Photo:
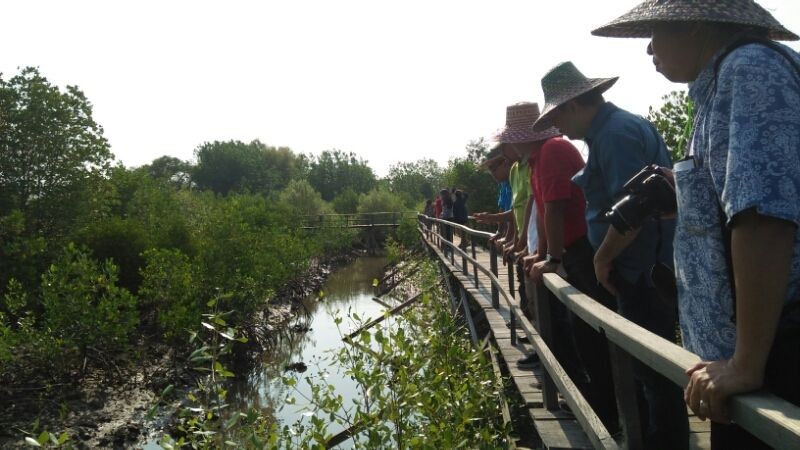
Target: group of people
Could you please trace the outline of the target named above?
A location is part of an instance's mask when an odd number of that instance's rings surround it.
[[[469,216],[466,204],[468,197],[468,193],[458,189],[448,188],[443,188],[436,197],[435,200],[426,200],[426,204],[424,210],[426,216],[442,219],[463,225],[467,223]]]
[[[682,389],[641,363],[634,367],[645,446],[649,449],[689,449],[689,431],[686,405],[700,417],[711,419],[712,449],[756,449],[769,447],[730,420],[727,401],[731,395],[764,388],[800,406],[800,199],[800,55],[775,41],[799,39],[753,0],[648,0],[614,21],[591,32],[597,36],[651,39],[647,47],[657,71],[674,83],[687,83],[695,112],[685,160],[672,162],[664,140],[652,123],[607,101],[605,96],[619,78],[587,78],[570,62],[559,63],[541,79],[545,105],[523,102],[506,107],[506,123],[482,165],[500,185],[498,212],[473,214],[478,222],[500,224],[491,241],[516,268],[522,308],[535,324],[536,287],[544,273],[558,272],[579,290],[642,327],[699,355],[704,361],[687,371],[690,382]],[[595,331],[556,301],[551,301],[554,336],[548,344],[609,430],[619,429],[607,349]],[[562,136],[588,144],[586,162],[571,142]],[[537,363],[533,353],[517,363],[524,368]],[[451,201],[443,196],[441,218]]]

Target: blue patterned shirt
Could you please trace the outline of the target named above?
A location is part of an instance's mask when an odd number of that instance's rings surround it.
[[[714,67],[719,55],[715,56],[690,87],[689,95],[698,107],[690,151],[695,157],[695,166],[678,164],[675,171],[679,208],[678,222],[674,247],[679,296],[680,319],[684,346],[708,361],[733,357],[737,329],[732,319],[734,310],[723,230],[737,213],[753,208],[760,214],[786,220],[800,225],[800,82],[794,68],[783,56],[761,44],[749,44],[732,51],[720,65],[714,94]],[[795,298],[800,287],[800,233],[796,233],[787,300]]]

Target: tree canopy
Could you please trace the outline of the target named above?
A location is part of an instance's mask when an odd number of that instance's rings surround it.
[[[203,144],[194,151],[197,160],[192,179],[202,189],[209,189],[220,194],[227,194],[231,192],[246,192],[266,194],[279,191],[286,187],[290,180],[302,177],[306,167],[306,157],[296,154],[286,147],[270,147],[256,140],[246,144],[240,141],[217,141]]]
[[[340,193],[348,189],[358,193],[366,193],[376,186],[376,176],[366,161],[360,158],[354,153],[346,153],[340,150],[326,150],[316,157],[312,157],[309,164],[308,180],[311,184],[322,196],[323,200],[330,201]]]

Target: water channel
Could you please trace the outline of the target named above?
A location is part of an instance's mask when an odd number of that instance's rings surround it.
[[[385,257],[362,256],[350,264],[333,272],[319,292],[304,299],[305,311],[289,329],[279,333],[271,350],[264,355],[260,366],[245,376],[239,376],[230,390],[229,398],[237,409],[243,410],[254,407],[274,416],[281,425],[292,425],[300,419],[308,420],[308,401],[303,397],[310,397],[310,388],[305,379],[311,376],[319,385],[319,372],[324,369],[327,373],[325,381],[336,388],[336,393],[343,396],[345,408],[352,404],[352,399],[360,395],[354,381],[344,374],[344,369],[331,363],[329,356],[344,346],[342,337],[355,327],[352,317],[355,313],[364,321],[381,316],[386,308],[374,300],[373,280],[382,276],[382,270],[387,261]],[[287,366],[301,362],[307,366],[307,370],[299,373],[286,371]],[[285,387],[281,377],[294,375],[297,379],[296,387]],[[334,435],[344,428],[332,423],[328,431]],[[398,304],[397,300],[387,296],[383,299],[389,304]],[[296,404],[286,404],[288,396],[296,399]],[[336,448],[347,448],[351,447],[350,440]],[[151,442],[145,449],[160,448]],[[337,328],[335,321],[336,316],[343,319]],[[386,320],[380,326],[391,326],[391,320]]]

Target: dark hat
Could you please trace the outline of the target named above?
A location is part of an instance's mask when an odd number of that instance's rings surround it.
[[[572,62],[562,62],[550,70],[542,79],[541,83],[545,99],[545,105],[541,115],[534,125],[534,129],[544,129],[551,126],[552,113],[556,108],[569,101],[593,90],[604,92],[614,85],[619,77],[605,78],[587,78],[578,70]]]
[[[776,40],[796,40],[800,38],[780,24],[769,12],[752,0],[648,0],[637,6],[629,12],[592,32],[595,36],[631,38],[650,38],[652,34],[652,29],[655,24],[666,22],[713,22],[735,24],[763,29],[767,31],[770,38]]]

